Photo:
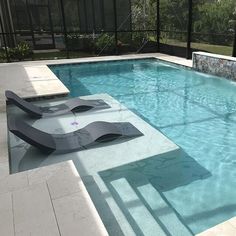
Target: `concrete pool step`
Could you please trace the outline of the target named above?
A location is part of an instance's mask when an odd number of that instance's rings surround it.
[[[111,184],[119,196],[124,206],[123,210],[127,211],[125,214],[132,226],[136,232],[137,235],[160,236],[164,236],[166,235],[162,228],[161,227],[156,221],[140,199],[137,195],[134,190],[125,178],[122,178],[111,182]]]
[[[126,216],[131,225],[138,235],[158,236],[167,235],[184,236],[188,236],[193,235],[183,224],[179,219],[174,210],[164,201],[162,197],[150,183],[146,185],[134,189],[125,178],[121,178],[110,182],[115,191],[118,196],[117,200],[121,202],[120,206],[125,213]]]
[[[160,220],[162,224],[166,227],[170,234],[170,235],[183,236],[188,236],[193,235],[189,230],[181,221],[174,210],[173,210],[171,206],[166,203],[166,202],[160,194],[151,184],[152,183],[149,183],[145,185],[137,188],[138,191],[151,209],[152,213],[155,217],[156,218]]]

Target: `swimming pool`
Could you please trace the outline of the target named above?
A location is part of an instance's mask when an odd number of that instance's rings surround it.
[[[144,119],[163,133],[170,139],[182,148],[193,159],[212,174],[207,178],[192,182],[188,184],[169,189],[164,188],[157,188],[179,215],[184,224],[194,233],[198,233],[236,215],[236,173],[235,169],[236,165],[236,83],[221,78],[199,73],[185,68],[169,64],[153,59],[135,60],[68,65],[50,66],[51,69],[69,89],[71,97],[100,93],[108,93]]]

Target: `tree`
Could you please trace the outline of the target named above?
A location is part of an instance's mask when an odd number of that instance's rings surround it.
[[[235,0],[208,0],[201,4],[195,4],[194,9],[194,16],[193,32],[199,32],[206,35],[200,39],[210,43],[217,44],[228,44],[232,42],[232,37],[227,37],[227,34],[232,34],[233,30],[234,32],[233,24],[231,24],[232,19],[234,19],[234,11],[236,7],[236,4]],[[222,34],[222,38],[220,35],[216,36],[215,34]]]

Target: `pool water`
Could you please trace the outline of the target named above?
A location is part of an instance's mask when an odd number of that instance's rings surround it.
[[[194,233],[201,232],[236,215],[236,97],[236,84],[225,79],[200,73],[153,59],[122,61],[113,62],[91,63],[75,65],[50,66],[51,69],[71,91],[70,96],[74,97],[91,94],[107,93],[115,98],[163,133],[180,147],[201,166],[212,174],[207,178],[192,182],[188,184],[169,189],[159,190],[179,215],[184,224]]]

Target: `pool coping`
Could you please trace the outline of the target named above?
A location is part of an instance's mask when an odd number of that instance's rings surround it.
[[[0,176],[0,199],[1,197],[0,212],[4,213],[5,220],[0,225],[3,230],[7,230],[4,235],[15,235],[20,232],[15,232],[14,226],[17,222],[13,218],[12,211],[15,197],[14,193],[20,195],[30,192],[30,195],[33,190],[28,188],[28,184],[30,180],[28,171],[13,175],[9,175],[9,168],[7,146],[7,138],[6,115],[5,110],[6,106],[5,102],[4,91],[10,88],[17,92],[22,96],[26,98],[65,96],[70,92],[51,71],[46,65],[55,65],[64,64],[109,61],[125,60],[129,59],[144,59],[153,58],[186,67],[187,68],[192,68],[192,61],[181,58],[158,53],[150,53],[148,54],[136,54],[120,56],[98,57],[74,59],[49,60],[39,61],[25,62],[9,63],[11,64],[4,63],[0,64],[1,79],[0,82],[0,126],[2,135],[0,137],[0,167],[1,171]],[[236,235],[236,216],[197,235],[199,236],[221,235],[224,233],[228,235]],[[22,81],[16,81],[16,77],[22,76],[14,67],[20,68],[26,74],[24,79],[18,79]],[[35,185],[35,188],[48,188],[48,183],[44,182],[45,187],[40,186],[42,183]],[[45,169],[41,168],[37,171],[44,173],[50,173],[46,166]],[[61,188],[60,184],[57,182],[58,188]],[[58,235],[57,232],[53,234],[48,235]],[[99,224],[101,228],[103,228],[102,224]],[[102,233],[106,236],[106,231]],[[56,222],[57,226],[60,223]]]

